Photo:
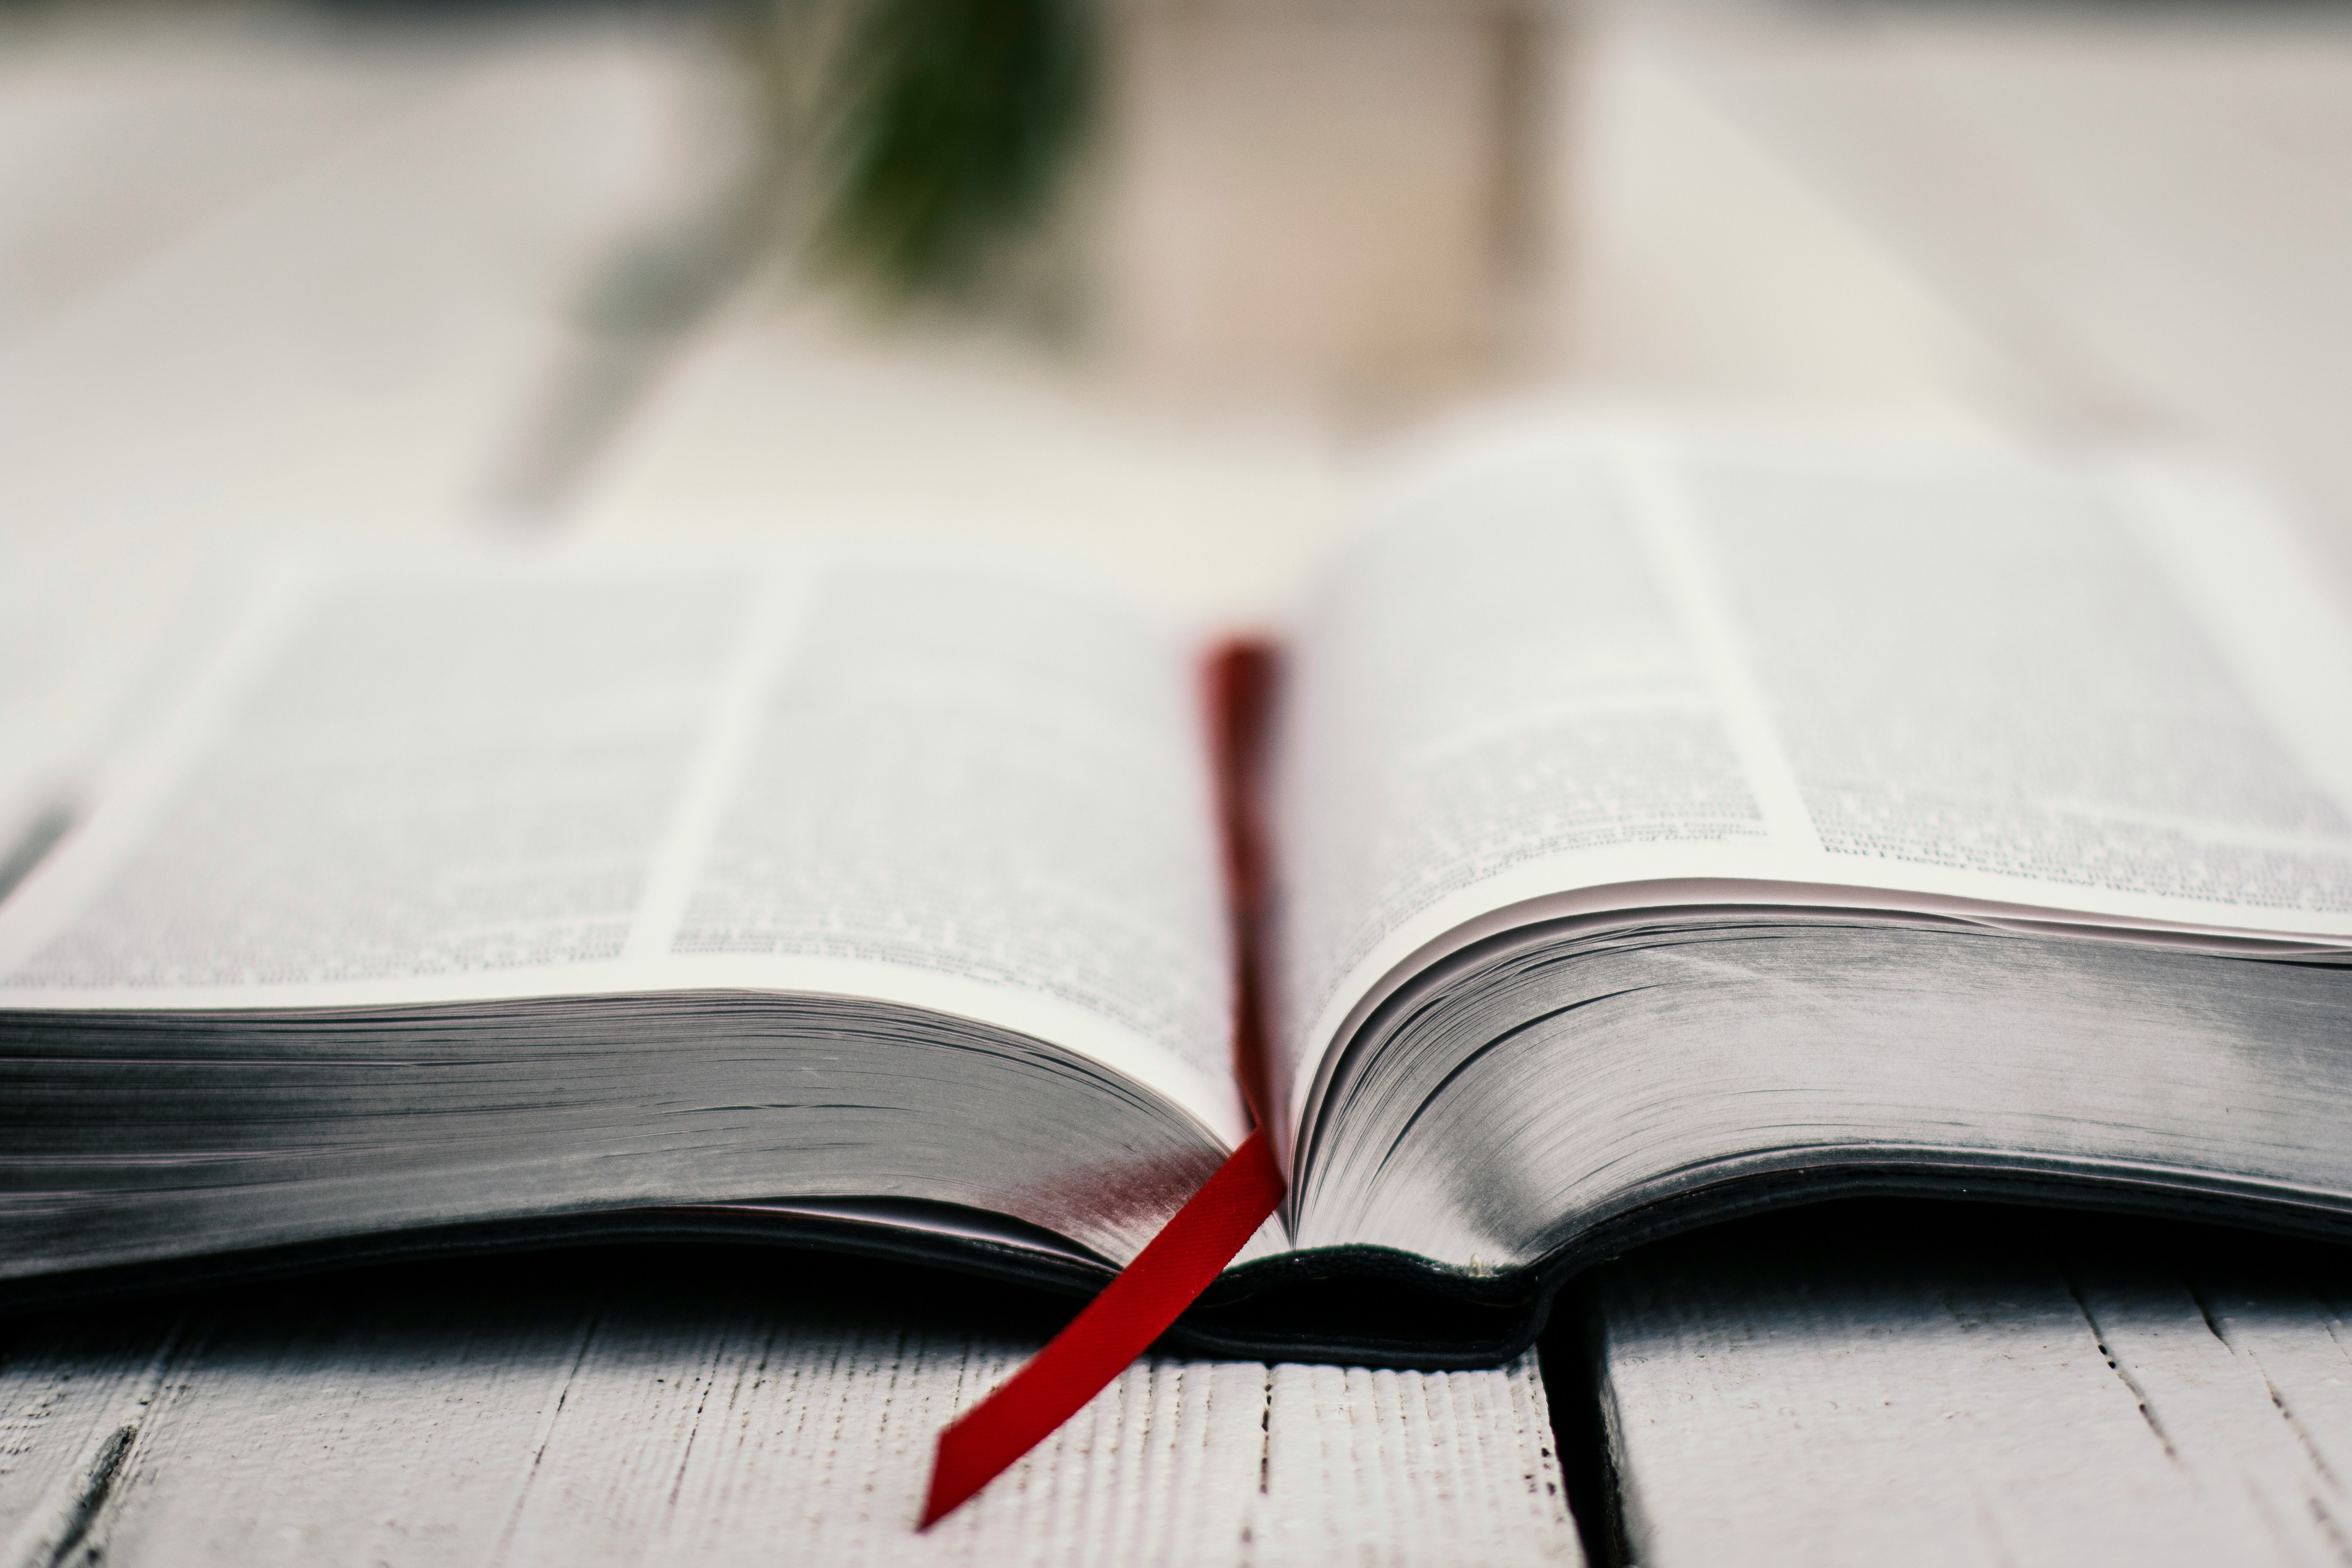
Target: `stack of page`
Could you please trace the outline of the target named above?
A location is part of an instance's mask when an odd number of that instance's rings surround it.
[[[1758,1207],[1860,1193],[1958,1192],[2200,1215],[2317,1234],[2352,1227],[2352,641],[2261,509],[2222,479],[2141,467],[2060,469],[1995,450],[1565,429],[1461,443],[1401,467],[1285,637],[1259,788],[1271,875],[1260,928],[1269,1008],[1263,1104],[1291,1183],[1287,1204],[1179,1328],[1203,1351],[1427,1367],[1499,1364],[1528,1344],[1562,1279],[1633,1242]],[[0,911],[0,1285],[25,1301],[362,1258],[655,1235],[722,1235],[898,1257],[1087,1291],[1135,1255],[1251,1126],[1233,1050],[1236,957],[1195,646],[1069,568],[967,550],[851,545],[294,563],[268,578],[149,752]]]

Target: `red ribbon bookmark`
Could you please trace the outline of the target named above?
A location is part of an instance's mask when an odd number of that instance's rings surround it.
[[[1237,638],[1211,650],[1202,669],[1214,789],[1223,839],[1226,887],[1235,941],[1234,1053],[1237,1081],[1258,1126],[1104,1291],[1013,1378],[941,1433],[920,1527],[925,1530],[969,1499],[1078,1411],[1162,1333],[1217,1276],[1280,1204],[1286,1185],[1264,1130],[1267,1104],[1258,941],[1267,862],[1255,788],[1275,686],[1277,655],[1269,643]]]
[[[1217,1276],[1276,1207],[1285,1194],[1285,1182],[1262,1128],[1252,1133],[1122,1272],[1019,1373],[945,1430],[940,1436],[920,1527],[926,1529],[970,1498],[1074,1415],[1156,1340]]]

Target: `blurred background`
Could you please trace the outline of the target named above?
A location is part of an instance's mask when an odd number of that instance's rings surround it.
[[[657,4],[396,5],[362,0],[0,0],[0,888],[60,827],[223,605],[239,562],[278,542],[467,537],[532,542],[877,527],[1021,539],[1087,553],[1196,625],[1276,616],[1334,529],[1362,454],[1452,422],[1549,407],[1895,428],[2073,449],[2152,445],[2223,458],[2276,494],[2342,599],[2352,591],[2352,5],[1907,0],[714,0]]]

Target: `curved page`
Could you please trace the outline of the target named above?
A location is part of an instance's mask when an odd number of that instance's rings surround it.
[[[2279,939],[2335,950],[2352,941],[2352,732],[2340,721],[2352,648],[2264,517],[2227,487],[2176,477],[2063,474],[1981,448],[1669,441],[1623,434],[1489,445],[1431,467],[1402,486],[1330,576],[1299,637],[1277,778],[1275,835],[1284,890],[1275,1047],[1287,1135],[1312,1121],[1332,1058],[1377,1000],[1449,950],[1526,921],[1689,903],[1884,908],[2091,929]]]
[[[28,1048],[121,1024],[217,1041],[244,1016],[341,1041],[304,1081],[351,1080],[355,1128],[457,1092],[545,1120],[544,1135],[589,1150],[626,1113],[632,1145],[705,1135],[728,1191],[646,1192],[645,1201],[930,1193],[872,1175],[826,1180],[810,1151],[768,1185],[724,1144],[726,1121],[800,1107],[793,1051],[917,1053],[919,1016],[939,1016],[966,1076],[1004,1062],[1005,1134],[990,1142],[990,1099],[939,1080],[951,1136],[893,1121],[904,1158],[866,1157],[881,1173],[927,1171],[969,1143],[1004,1167],[1150,1144],[1190,1173],[1246,1131],[1229,1067],[1230,969],[1198,716],[1185,649],[1085,576],[941,550],[845,546],[755,553],[397,558],[290,566],[274,576],[191,700],[103,809],[0,910],[0,1034]],[[142,1153],[91,1147],[11,1173],[12,1205],[48,1214],[70,1200],[79,1169]],[[713,1016],[748,1018],[760,1051],[717,1050]],[[406,1131],[400,1150],[425,1183],[436,1155]],[[1129,1239],[1118,1228],[1078,1238],[1116,1257]],[[453,1040],[504,1039],[508,1067]],[[1092,1096],[1106,1107],[1098,1127],[1066,1128]],[[867,1106],[841,1104],[842,1137]]]

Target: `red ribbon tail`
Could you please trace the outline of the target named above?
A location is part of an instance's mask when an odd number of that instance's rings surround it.
[[[1254,1131],[1125,1269],[1018,1373],[941,1433],[920,1526],[924,1530],[958,1507],[1060,1426],[1121,1373],[1208,1287],[1276,1207],[1284,1195],[1284,1181],[1263,1129]]]

